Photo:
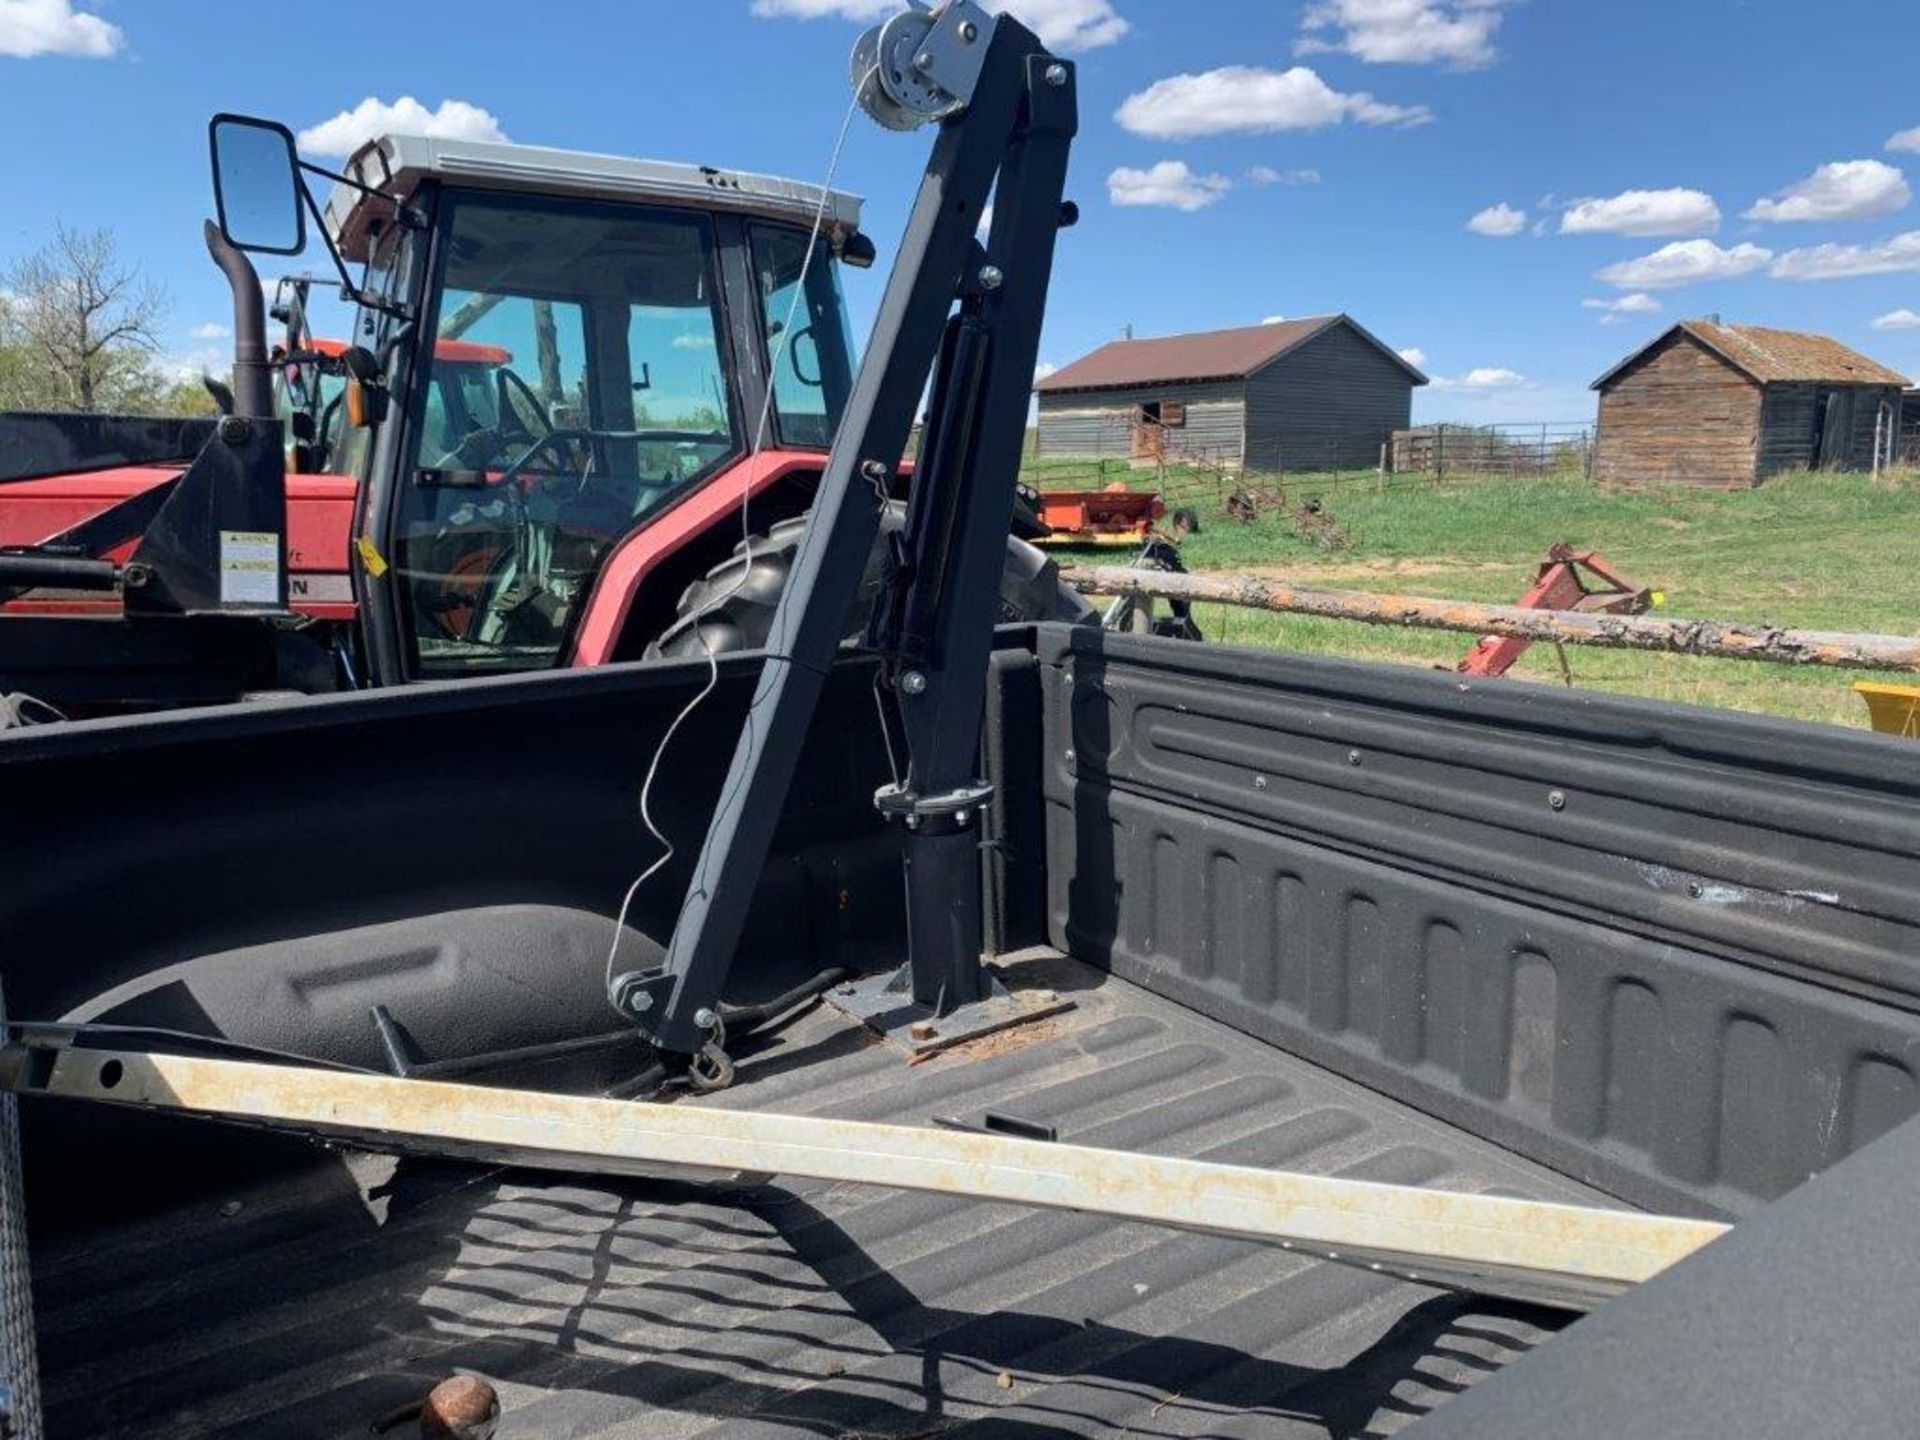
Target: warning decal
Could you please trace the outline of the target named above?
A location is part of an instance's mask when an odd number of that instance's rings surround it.
[[[273,532],[224,531],[220,531],[220,599],[222,604],[276,606],[281,603],[280,584],[280,536]]]

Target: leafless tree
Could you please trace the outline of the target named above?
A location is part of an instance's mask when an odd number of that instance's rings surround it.
[[[0,289],[9,292],[7,305],[9,325],[26,357],[41,368],[51,390],[76,410],[92,411],[128,376],[145,372],[148,358],[159,348],[158,327],[169,305],[163,288],[143,277],[136,266],[122,263],[111,231],[76,231],[62,225],[51,243],[0,275]]]

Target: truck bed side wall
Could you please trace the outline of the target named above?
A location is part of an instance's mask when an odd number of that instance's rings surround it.
[[[1920,749],[1885,737],[1501,681],[1466,684],[1452,675],[1049,630],[1042,643],[1050,935],[1060,947],[1635,1202],[1733,1214],[1782,1193],[1883,1133],[1920,1107],[1915,1058],[1920,1052]]]
[[[380,1064],[368,1009],[381,999],[410,1027],[431,1057],[620,1028],[602,997],[610,922],[630,881],[660,853],[639,823],[638,790],[664,728],[708,679],[704,664],[614,667],[14,732],[0,740],[0,789],[11,821],[0,838],[0,934],[9,1014],[44,1020],[176,967],[182,1013],[105,1016],[199,1028],[209,1011],[227,1033],[360,1063]],[[739,998],[776,992],[831,962],[880,963],[896,951],[902,911],[898,847],[874,815],[870,795],[887,774],[873,706],[871,665],[857,661],[834,672],[734,973]],[[678,856],[636,899],[622,966],[647,963],[645,940],[669,934],[755,678],[757,657],[727,658],[716,691],[666,752],[652,810]]]

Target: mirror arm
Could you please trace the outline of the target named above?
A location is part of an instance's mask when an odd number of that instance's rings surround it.
[[[385,199],[393,205],[396,217],[407,229],[426,229],[426,218],[420,210],[345,174],[333,171],[296,156],[296,164],[303,170],[343,185],[369,197]]]
[[[355,284],[341,254],[326,227],[324,215],[308,186],[303,181],[299,187],[303,203],[314,222],[315,228],[339,277],[343,298],[402,320],[410,320],[412,316],[409,307],[385,299]],[[300,168],[323,174],[331,174],[304,161],[299,161]]]

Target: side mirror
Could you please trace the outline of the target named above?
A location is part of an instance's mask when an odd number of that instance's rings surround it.
[[[872,267],[877,257],[877,249],[874,242],[864,234],[857,231],[847,236],[841,247],[839,257],[844,264],[854,268],[866,269]]]
[[[292,256],[306,248],[304,196],[294,138],[283,124],[251,117],[220,113],[210,121],[209,134],[215,198],[220,231],[232,245],[243,251]]]

